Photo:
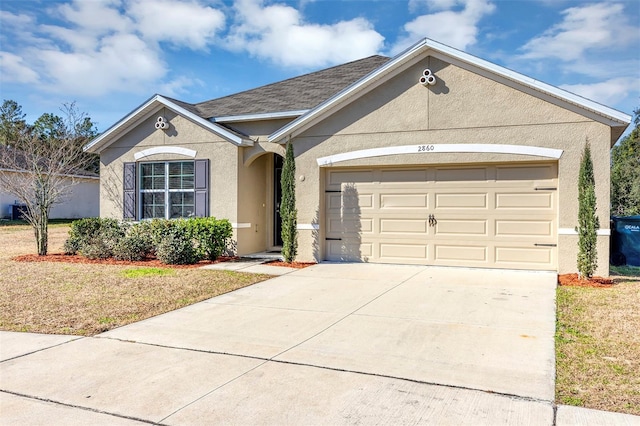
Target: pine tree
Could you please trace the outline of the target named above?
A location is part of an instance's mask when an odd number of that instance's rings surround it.
[[[578,218],[578,226],[575,228],[578,233],[578,246],[579,250],[577,260],[577,265],[580,278],[591,278],[597,266],[597,231],[599,228],[599,220],[596,214],[596,206],[595,183],[591,153],[589,141],[587,140],[582,156],[580,167],[578,187],[578,199],[579,203]]]
[[[281,181],[282,197],[280,209],[282,224],[282,242],[283,240],[282,254],[285,261],[290,263],[295,259],[297,252],[297,213],[295,195],[295,161],[293,147],[290,141],[287,144],[285,160],[283,165]]]

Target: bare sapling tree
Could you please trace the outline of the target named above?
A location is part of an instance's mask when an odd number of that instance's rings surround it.
[[[24,205],[23,217],[32,227],[35,234],[38,255],[46,255],[48,251],[48,228],[50,211],[53,205],[64,201],[80,178],[95,174],[88,172],[95,163],[95,156],[84,153],[82,147],[95,132],[93,124],[85,114],[78,111],[74,103],[64,104],[61,110],[64,114],[64,118],[48,115],[47,118],[56,117],[52,126],[46,126],[45,131],[39,131],[36,124],[29,131],[21,133],[17,139],[6,145],[0,145],[0,186],[3,192],[13,195],[17,201]]]

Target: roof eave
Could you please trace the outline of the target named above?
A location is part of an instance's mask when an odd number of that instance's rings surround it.
[[[212,122],[226,123],[239,122],[256,121],[280,119],[292,118],[301,116],[308,112],[309,108],[304,110],[283,111],[277,112],[261,113],[238,115],[223,116],[213,117],[209,119]]]
[[[189,111],[164,97],[157,94],[150,98],[100,135],[92,140],[83,147],[84,152],[99,153],[115,141],[116,137],[125,132],[138,121],[145,117],[160,106],[163,106],[211,131],[215,134],[232,143],[238,146],[253,146],[253,141],[235,134],[224,128]]]
[[[429,49],[490,72],[517,83],[583,109],[601,117],[600,121],[612,127],[625,128],[631,123],[631,116],[620,111],[605,106],[562,89],[550,85],[503,67],[484,60],[459,50],[432,40],[424,38],[398,55],[382,66],[370,73],[300,117],[268,136],[270,142],[282,142],[285,137],[294,137],[306,129],[315,118],[327,111],[346,98],[363,89],[372,82],[394,69],[401,64]]]

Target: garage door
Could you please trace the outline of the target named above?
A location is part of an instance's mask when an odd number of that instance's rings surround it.
[[[557,164],[553,163],[522,165],[499,165],[455,167],[429,167],[405,169],[383,168],[356,169],[350,168],[327,168],[325,174],[326,260],[335,260],[381,262],[520,269],[555,270],[557,263]]]

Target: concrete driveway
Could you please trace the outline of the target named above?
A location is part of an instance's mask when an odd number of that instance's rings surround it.
[[[0,333],[0,406],[4,424],[50,424],[52,417],[66,424],[132,424],[138,422],[173,424],[519,424],[551,425],[554,421],[554,344],[556,275],[552,273],[390,265],[323,263],[91,338]]]

